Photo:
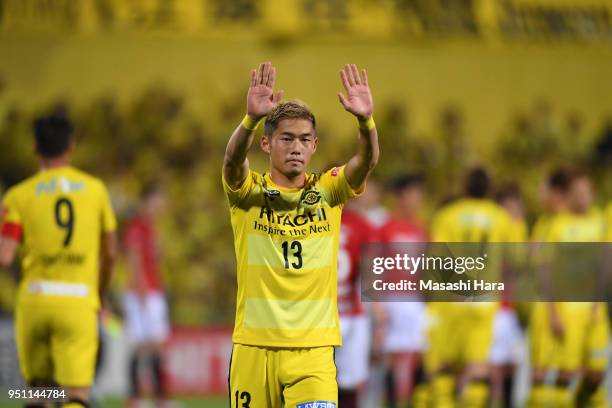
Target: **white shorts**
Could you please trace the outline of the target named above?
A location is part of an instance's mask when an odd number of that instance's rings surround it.
[[[383,351],[387,353],[418,352],[423,352],[426,347],[426,331],[427,313],[425,303],[417,301],[412,302],[384,302],[384,308],[386,313],[387,323],[384,341],[383,342]]]
[[[168,311],[165,296],[160,292],[153,292],[149,293],[142,299],[133,292],[127,292],[124,297],[125,318],[127,333],[131,340],[138,344],[153,342],[162,342],[166,340],[169,334]]]
[[[496,365],[511,364],[516,362],[517,360],[522,337],[522,331],[516,313],[510,309],[499,309],[495,317],[493,336],[493,340],[489,359],[492,364]]]
[[[369,365],[371,337],[369,316],[365,315],[359,315],[355,316],[340,316],[340,325],[343,345],[335,350],[335,361],[337,369],[337,380],[339,388],[352,389],[356,388],[367,380],[369,373]]]

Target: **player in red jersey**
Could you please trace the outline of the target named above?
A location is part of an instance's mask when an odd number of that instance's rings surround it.
[[[425,303],[418,297],[408,299],[404,297],[397,299],[389,299],[384,303],[386,314],[386,321],[385,338],[383,342],[383,352],[387,354],[390,367],[387,378],[387,396],[390,407],[397,406],[399,373],[408,372],[415,387],[414,399],[419,399],[420,386],[424,381],[424,375],[422,367],[422,354],[425,348],[426,310]],[[415,257],[422,253],[427,239],[426,226],[420,218],[424,200],[424,187],[422,177],[417,175],[403,175],[393,181],[391,188],[393,195],[393,206],[391,215],[382,226],[378,234],[381,241],[389,244],[402,243],[423,243],[423,249],[418,244],[401,250],[416,250]],[[415,276],[404,272],[390,271],[386,278],[390,281],[399,281],[403,279],[415,280]],[[406,362],[410,362],[409,367],[405,367]]]
[[[152,183],[143,189],[140,206],[137,214],[129,220],[125,228],[124,241],[127,257],[129,273],[128,283],[129,287],[125,295],[124,302],[128,335],[133,342],[134,348],[129,369],[131,387],[129,405],[136,406],[143,393],[139,385],[139,372],[144,363],[148,363],[153,375],[153,383],[156,397],[159,407],[168,405],[167,397],[162,374],[162,360],[161,356],[162,346],[169,334],[168,311],[159,269],[159,245],[154,225],[154,219],[162,212],[165,205],[165,193],[159,184]]]
[[[335,358],[337,373],[339,406],[346,408],[358,408],[359,392],[368,377],[371,339],[370,321],[366,310],[360,299],[360,257],[363,244],[375,241],[374,231],[366,219],[348,205],[343,212],[342,216],[338,256],[338,307],[343,346],[336,349]]]

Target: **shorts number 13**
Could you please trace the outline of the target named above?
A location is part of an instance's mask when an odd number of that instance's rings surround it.
[[[238,408],[238,407],[245,408],[250,408],[250,406],[251,396],[249,392],[245,391],[244,390],[241,394],[239,391],[235,391],[235,406]],[[238,405],[241,401],[242,405]]]

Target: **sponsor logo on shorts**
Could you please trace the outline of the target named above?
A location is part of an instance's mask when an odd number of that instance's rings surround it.
[[[336,403],[328,401],[312,401],[303,403],[297,405],[296,408],[336,408]]]

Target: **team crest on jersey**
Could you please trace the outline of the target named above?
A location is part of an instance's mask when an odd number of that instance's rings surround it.
[[[307,191],[301,201],[308,205],[313,205],[319,202],[321,198],[320,192],[316,191]]]
[[[309,401],[311,402],[307,402],[296,405],[296,408],[336,408],[336,403],[328,401]]]
[[[280,196],[280,192],[279,190],[267,189],[265,191],[264,189],[264,194],[268,199],[272,200],[277,197]]]

